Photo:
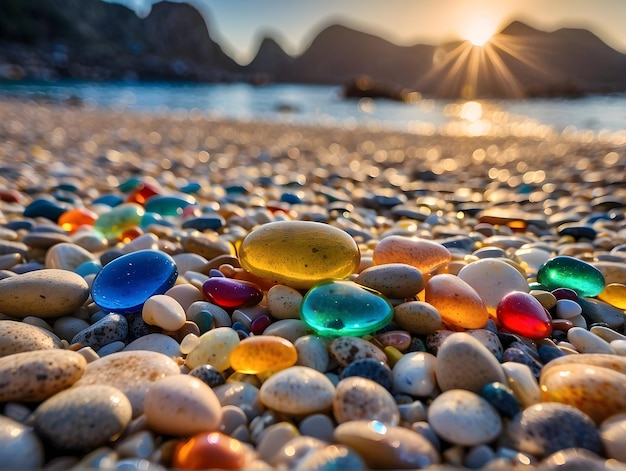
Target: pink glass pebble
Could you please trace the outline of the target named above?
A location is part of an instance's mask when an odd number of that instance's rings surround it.
[[[496,311],[498,321],[509,331],[531,339],[545,338],[552,333],[552,321],[548,312],[535,297],[525,292],[514,291],[504,296],[498,304]]]
[[[213,277],[205,281],[202,286],[202,290],[207,300],[223,308],[230,309],[256,305],[260,302],[263,296],[262,290],[256,285],[250,282],[223,277]]]
[[[553,289],[551,292],[555,297],[557,300],[560,299],[567,299],[575,301],[578,299],[578,294],[573,289],[560,287],[562,288]]]

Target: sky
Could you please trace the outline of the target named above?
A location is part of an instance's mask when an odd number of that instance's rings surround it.
[[[195,5],[206,19],[211,37],[219,42],[225,52],[241,64],[247,64],[254,56],[264,35],[272,37],[292,56],[304,51],[315,35],[331,23],[338,23],[362,31],[373,33],[399,45],[429,44],[436,45],[450,40],[467,39],[477,43],[482,42],[514,20],[520,20],[537,29],[551,31],[564,27],[587,28],[616,50],[626,53],[626,0],[195,0],[188,2]],[[160,0],[106,0],[125,4],[145,15],[149,10],[149,5]]]

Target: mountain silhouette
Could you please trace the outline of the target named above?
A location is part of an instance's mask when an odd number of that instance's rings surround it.
[[[253,60],[243,67],[224,53],[219,43],[212,39],[205,18],[188,3],[158,2],[144,19],[126,7],[97,0],[6,0],[0,3],[0,78],[37,78],[50,79],[67,77],[97,80],[125,79],[152,80],[233,81],[346,85],[363,78],[392,90],[414,90],[425,96],[456,98],[556,96],[579,96],[592,93],[626,92],[626,55],[611,48],[591,32],[583,29],[564,28],[551,32],[541,31],[519,21],[513,21],[481,48],[474,47],[467,40],[435,45],[422,44],[400,46],[375,35],[337,24],[331,25],[320,31],[300,55],[292,57],[270,35],[263,39]]]

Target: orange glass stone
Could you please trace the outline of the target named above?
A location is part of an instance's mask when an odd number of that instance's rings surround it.
[[[138,227],[134,226],[136,227],[131,227],[123,231],[119,239],[125,243],[126,243],[130,242],[144,233],[142,229]]]
[[[232,368],[238,372],[248,374],[256,374],[270,371],[275,372],[292,366],[296,363],[298,356],[295,346],[288,340],[281,337],[269,335],[259,335],[244,339],[233,349],[230,355],[230,363]]]
[[[172,461],[172,468],[176,469],[191,470],[220,469],[240,469],[246,464],[247,458],[247,451],[243,443],[226,435],[219,432],[214,432],[210,433],[202,432],[185,441],[178,444],[174,451]]]
[[[58,220],[58,225],[64,230],[70,233],[72,233],[82,226],[92,226],[99,216],[95,212],[83,207],[79,207],[70,210],[62,214],[61,215]]]
[[[129,203],[136,203],[142,205],[151,197],[162,193],[161,189],[155,185],[143,182],[138,184],[134,191],[128,196],[126,202]]]
[[[601,300],[619,309],[626,309],[626,285],[618,283],[610,283],[599,293],[597,297]]]

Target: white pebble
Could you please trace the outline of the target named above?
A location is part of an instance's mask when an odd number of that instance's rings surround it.
[[[142,311],[142,318],[148,324],[157,326],[169,331],[176,331],[184,326],[186,319],[185,311],[178,301],[171,297],[166,295],[154,295],[145,302]]]
[[[556,317],[563,319],[570,319],[574,317],[578,316],[582,314],[582,307],[576,302],[572,300],[568,299],[558,299],[556,305]]]
[[[567,340],[581,353],[596,353],[613,354],[615,353],[608,342],[607,342],[598,336],[580,327],[573,327],[567,331]]]

